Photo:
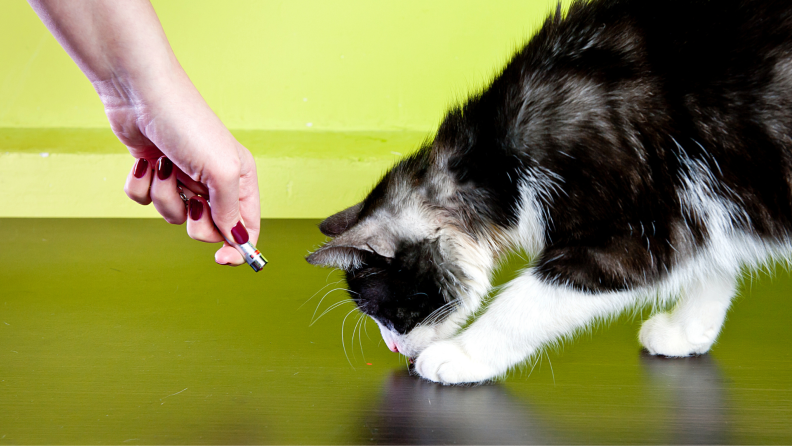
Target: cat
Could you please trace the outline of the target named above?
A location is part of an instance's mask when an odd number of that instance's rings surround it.
[[[742,270],[789,257],[792,247],[792,2],[781,0],[589,0],[575,0],[564,14],[558,8],[485,89],[448,112],[435,135],[386,174],[364,201],[324,220],[318,228],[332,239],[307,257],[309,263],[344,269],[352,301],[377,323],[389,348],[414,360],[414,369],[422,378],[446,384],[476,383],[501,377],[516,365],[597,322],[643,306],[673,309],[656,313],[642,324],[638,340],[650,354],[676,357],[705,354],[717,340]],[[529,253],[534,259],[483,308],[495,269],[508,253],[519,250]]]

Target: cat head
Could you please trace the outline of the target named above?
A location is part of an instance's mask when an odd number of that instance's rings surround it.
[[[463,227],[452,203],[453,187],[433,169],[433,160],[427,149],[400,163],[386,175],[363,202],[331,216],[320,224],[319,230],[332,239],[307,257],[308,262],[316,265],[339,268],[344,271],[351,297],[360,311],[369,316],[377,323],[389,348],[412,358],[433,341],[449,337],[457,330],[471,312],[473,296],[487,288],[491,255],[482,252],[482,247]]]

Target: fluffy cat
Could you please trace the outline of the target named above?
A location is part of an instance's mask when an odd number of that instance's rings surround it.
[[[650,1],[646,0],[576,0],[564,16],[557,10],[484,91],[447,113],[434,138],[389,171],[363,202],[324,220],[319,230],[334,238],[308,257],[310,263],[344,269],[353,301],[378,324],[389,349],[415,359],[415,371],[426,379],[443,383],[479,382],[505,374],[513,366],[595,322],[642,305],[664,306],[676,302],[671,312],[654,314],[640,329],[639,340],[650,353],[675,357],[707,353],[719,334],[742,269],[789,255],[792,215],[792,3],[787,0]],[[531,254],[534,260],[462,331],[463,325],[482,308],[493,272],[504,255],[518,248]]]

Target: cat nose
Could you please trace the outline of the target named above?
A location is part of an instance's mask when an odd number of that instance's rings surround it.
[[[388,347],[392,352],[399,353],[399,351],[398,347],[394,342],[392,345],[389,343],[388,342]]]

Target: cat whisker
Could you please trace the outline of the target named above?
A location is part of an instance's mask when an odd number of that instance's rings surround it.
[[[532,358],[531,363],[532,361],[532,365],[530,370],[526,379],[530,377],[539,362],[537,359],[541,358],[543,350],[540,350],[538,355]]]
[[[364,324],[363,324],[366,335],[369,340],[371,340],[371,339],[367,331],[367,325],[369,321],[369,317],[367,316],[366,315]]]
[[[350,291],[345,288],[335,288],[335,289],[328,291],[320,300],[312,316],[312,321],[315,316],[324,299],[332,292],[341,290]]]
[[[365,361],[365,356],[363,348],[362,339],[362,335],[363,327],[365,324],[364,316],[365,318],[365,316],[362,312],[361,315],[358,320],[358,326],[359,324],[358,333],[358,338],[361,351],[361,353],[364,363]]]
[[[433,323],[446,316],[457,309],[457,305],[453,303],[449,302],[449,304],[446,304],[442,310],[438,312],[433,316],[431,320]]]
[[[326,283],[329,279],[330,275],[337,271],[342,271],[338,268],[332,268],[330,272],[328,274],[326,278]],[[337,283],[339,282],[334,282]]]
[[[434,316],[431,321],[434,323],[447,316],[451,313],[457,310],[459,306],[458,302],[452,301],[446,304],[445,304],[443,309]]]
[[[426,317],[423,321],[418,324],[418,326],[426,325],[430,325],[435,323],[441,318],[445,316],[457,308],[457,301],[451,301],[444,304],[435,310]]]
[[[353,313],[353,312],[358,310],[356,308],[347,313],[342,322],[341,336],[343,351],[344,349],[345,356],[353,370],[356,370],[348,356],[346,349],[344,337],[344,330],[345,322],[349,315]]]
[[[334,304],[329,307],[318,317],[309,324],[309,327],[313,325],[320,319],[325,315],[336,308],[337,308],[351,301],[348,300],[343,300]]]
[[[359,314],[353,327],[353,329],[351,339],[352,347],[352,351],[353,359],[357,359],[356,356],[354,349],[354,343],[356,332],[358,328],[360,320]]]
[[[555,380],[554,373],[551,361],[549,354],[546,349],[544,350],[543,351],[546,356],[547,356],[548,360],[554,385],[554,387],[556,383]]]
[[[323,290],[329,286],[331,286],[341,282],[341,280],[335,282],[327,284],[322,287],[307,300],[301,305],[298,307],[298,311],[301,308],[311,300],[318,294]]]

